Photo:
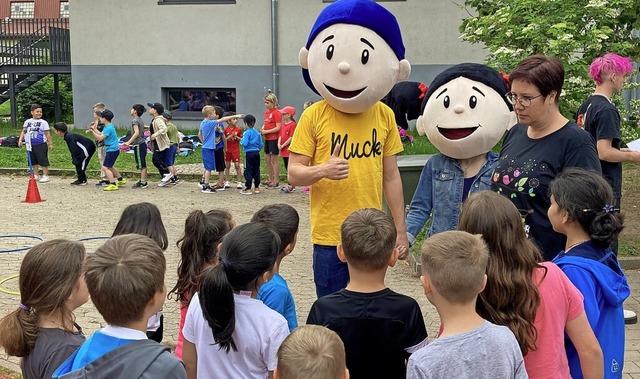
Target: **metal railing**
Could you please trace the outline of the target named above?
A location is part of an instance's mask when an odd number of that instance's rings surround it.
[[[68,19],[64,18],[57,19],[9,19],[0,21],[0,66],[7,65],[66,65],[70,64],[70,43],[68,25]]]

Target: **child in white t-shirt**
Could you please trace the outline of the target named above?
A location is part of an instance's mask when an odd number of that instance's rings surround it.
[[[273,277],[276,259],[280,249],[280,238],[263,223],[250,223],[238,227],[227,234],[223,240],[219,254],[219,264],[205,271],[200,280],[199,292],[191,299],[183,331],[184,338],[183,359],[189,378],[268,378],[277,366],[276,354],[282,342],[289,333],[288,324],[284,317],[269,308],[256,298],[259,287]]]

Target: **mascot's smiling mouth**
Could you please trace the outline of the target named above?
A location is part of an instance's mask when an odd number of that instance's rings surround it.
[[[325,84],[324,85],[331,94],[339,98],[343,98],[347,99],[355,97],[364,91],[367,87],[364,87],[360,89],[352,91],[340,90],[329,86]]]
[[[439,133],[449,140],[456,140],[464,138],[474,133],[477,128],[482,126],[480,125],[475,127],[461,128],[456,128],[450,129],[437,126]]]

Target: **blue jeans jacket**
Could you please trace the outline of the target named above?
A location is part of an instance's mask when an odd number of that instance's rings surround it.
[[[421,174],[418,185],[414,194],[406,220],[407,228],[407,235],[410,243],[413,244],[417,235],[429,220],[431,221],[427,232],[428,236],[444,231],[457,229],[463,196],[464,180],[464,173],[457,160],[441,154],[436,154],[429,159],[425,165]],[[476,176],[471,187],[470,193],[491,189],[491,175],[498,161],[498,154],[491,151],[487,155],[487,161]]]

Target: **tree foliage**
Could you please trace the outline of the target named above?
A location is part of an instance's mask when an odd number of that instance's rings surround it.
[[[473,43],[483,43],[489,51],[486,63],[499,70],[510,72],[520,60],[528,56],[539,53],[560,58],[565,66],[565,77],[564,94],[560,110],[567,116],[572,116],[582,102],[593,91],[594,83],[588,76],[588,68],[593,59],[608,52],[612,52],[637,59],[640,55],[640,1],[635,0],[466,0],[462,6],[470,15],[462,21],[460,28],[463,40]]]
[[[43,110],[43,114],[42,118],[53,124],[55,111],[54,90],[54,80],[53,75],[48,75],[19,93],[17,97],[17,102],[19,125],[21,125],[22,121],[31,117],[30,109],[32,104],[36,103],[42,106]],[[73,122],[73,97],[71,83],[71,75],[59,75],[59,88],[61,112],[62,121],[69,122]]]

